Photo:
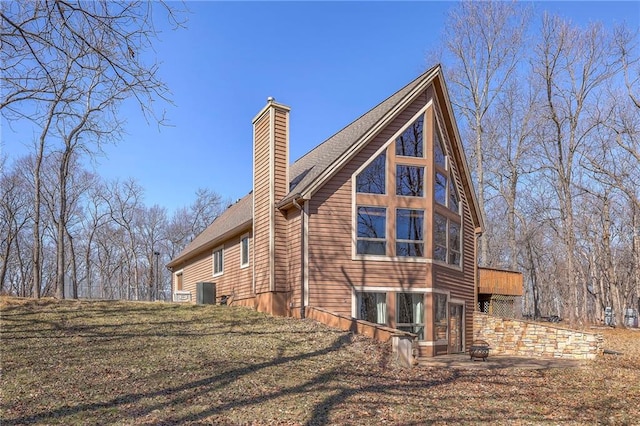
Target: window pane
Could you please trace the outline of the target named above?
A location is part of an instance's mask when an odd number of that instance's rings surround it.
[[[461,239],[460,224],[450,221],[449,226],[449,258],[448,263],[454,265],[460,265],[461,255],[460,257],[461,247]]]
[[[384,241],[358,240],[357,245],[357,254],[386,255],[386,242]]]
[[[379,207],[358,207],[358,212],[357,245],[356,249],[358,254],[386,255],[386,209]]]
[[[446,247],[440,246],[436,246],[434,249],[434,259],[437,260],[445,262],[447,261],[447,252]]]
[[[357,318],[371,322],[381,324],[386,324],[386,293],[379,293],[361,292],[357,294]]]
[[[453,182],[453,179],[450,179],[449,184],[449,202],[448,206],[451,210],[455,212],[459,212],[459,204],[457,191]]]
[[[356,191],[359,193],[385,194],[386,172],[385,174],[386,154],[386,150],[375,159],[360,173],[356,176]]]
[[[396,140],[396,155],[402,156],[419,157],[424,157],[423,148],[423,126],[424,116],[421,116],[404,131]]]
[[[440,137],[438,129],[434,131],[434,156],[435,164],[445,168],[445,156]]]
[[[435,213],[434,218],[434,259],[446,262],[447,260],[447,219],[443,216]]]
[[[424,295],[419,293],[396,293],[397,307],[397,319],[398,329],[418,334],[419,341],[424,339]]]
[[[420,210],[397,209],[396,214],[396,256],[423,256],[424,251],[423,236],[424,212]]]
[[[434,189],[434,193],[435,201],[440,204],[444,206],[446,205],[446,201],[447,197],[446,192],[447,180],[446,176],[440,173],[436,173],[435,180]]]
[[[410,240],[419,241],[423,240],[424,211],[420,210],[396,209],[396,238],[400,240]]]
[[[422,257],[424,254],[424,244],[417,242],[396,242],[396,255],[404,257]]]
[[[419,197],[423,196],[424,167],[398,165],[396,169],[396,194],[404,196],[415,196]]]
[[[435,244],[444,246],[446,247],[447,240],[446,235],[446,231],[447,219],[443,216],[438,214],[434,214],[434,240]]]
[[[213,268],[214,274],[222,273],[223,271],[223,251],[222,249],[214,252],[213,257],[214,266]]]
[[[358,207],[358,224],[357,233],[358,237],[385,239],[386,221],[386,209],[377,207]]]
[[[249,239],[248,237],[244,237],[241,241],[241,265],[245,265],[249,263]]]
[[[456,251],[460,251],[460,224],[450,221],[449,226],[449,249]]]
[[[447,339],[447,296],[442,294],[434,293],[434,340],[443,340]]]

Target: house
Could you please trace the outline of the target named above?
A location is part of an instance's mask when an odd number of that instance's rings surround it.
[[[472,339],[472,313],[476,305],[476,240],[482,229],[482,221],[440,65],[433,67],[290,165],[289,158],[289,107],[270,99],[253,120],[253,190],[229,208],[167,265],[173,272],[173,290],[177,297],[192,300],[199,282],[215,283],[216,299],[281,316],[345,319],[358,327],[372,325],[415,333],[420,357],[464,351]]]

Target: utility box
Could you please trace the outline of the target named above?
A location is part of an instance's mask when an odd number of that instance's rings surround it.
[[[625,311],[624,322],[626,327],[628,327],[633,328],[638,327],[638,315],[635,309],[631,308],[626,308]]]
[[[197,282],[196,285],[196,304],[215,304],[216,296],[216,284],[208,282]]]
[[[614,326],[615,324],[615,320],[612,307],[605,307],[605,313],[604,322],[606,326]]]

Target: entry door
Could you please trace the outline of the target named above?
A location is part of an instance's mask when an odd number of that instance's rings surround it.
[[[463,322],[464,318],[463,313],[463,305],[459,304],[449,304],[450,313],[449,314],[449,353],[459,353],[463,351]]]

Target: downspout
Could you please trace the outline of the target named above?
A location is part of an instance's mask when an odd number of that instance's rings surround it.
[[[301,265],[300,296],[300,315],[301,319],[305,319],[305,266],[305,252],[304,248],[305,242],[305,215],[303,207],[298,203],[297,198],[301,198],[301,194],[296,194],[293,198],[293,205],[300,210],[301,220],[301,245],[300,249],[301,253],[300,255]]]

